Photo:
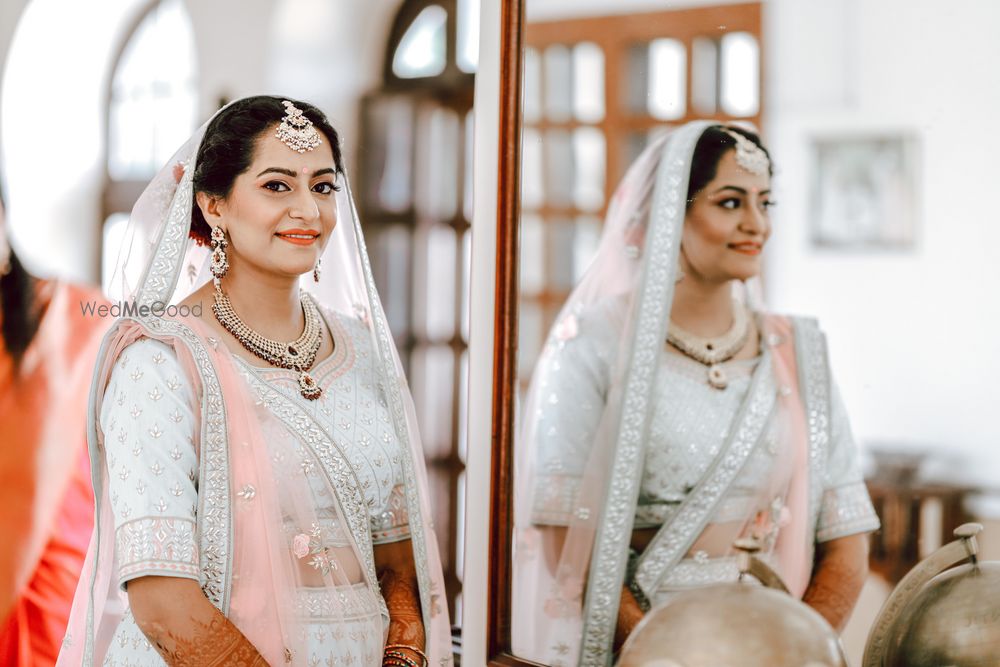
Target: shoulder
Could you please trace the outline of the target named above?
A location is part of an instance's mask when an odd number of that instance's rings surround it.
[[[174,348],[166,342],[146,337],[142,337],[125,346],[115,360],[111,375],[111,384],[120,383],[127,379],[134,383],[153,378],[170,379],[171,383],[183,382],[184,374],[177,354]]]

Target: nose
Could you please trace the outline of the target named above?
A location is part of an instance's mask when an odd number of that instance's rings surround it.
[[[762,235],[766,233],[769,225],[769,221],[765,212],[761,207],[759,202],[754,197],[750,205],[744,208],[745,213],[740,223],[740,228],[744,233],[758,235]]]
[[[314,221],[318,219],[320,214],[317,204],[308,188],[300,189],[297,195],[291,203],[289,210],[289,216],[295,219],[306,221]]]

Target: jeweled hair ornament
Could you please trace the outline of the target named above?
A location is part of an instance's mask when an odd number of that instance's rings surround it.
[[[758,175],[768,175],[770,168],[770,161],[766,152],[758,145],[743,135],[729,128],[721,127],[722,131],[734,139],[736,143],[736,160],[738,165],[749,172]]]
[[[313,150],[322,143],[319,133],[315,128],[313,122],[304,115],[303,111],[297,108],[292,102],[286,100],[282,102],[286,109],[286,113],[277,130],[275,136],[293,150],[299,153]]]

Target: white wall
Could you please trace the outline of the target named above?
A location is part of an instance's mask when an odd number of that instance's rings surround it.
[[[929,0],[843,0],[838,3],[805,3],[795,0],[770,0],[766,6],[767,72],[767,137],[777,165],[775,227],[768,259],[768,295],[775,309],[818,316],[828,334],[835,370],[860,441],[926,448],[955,461],[947,475],[1000,487],[1000,424],[996,417],[996,379],[1000,369],[1000,302],[995,293],[1000,284],[1000,213],[991,205],[1000,166],[1000,134],[993,119],[1000,117],[1000,45],[993,28],[1000,20],[1000,4],[986,0],[961,3],[961,12]],[[811,167],[809,147],[813,136],[883,132],[911,132],[920,142],[918,201],[920,213],[917,249],[909,252],[836,253],[813,250],[807,240]]]

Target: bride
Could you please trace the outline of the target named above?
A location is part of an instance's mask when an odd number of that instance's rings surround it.
[[[739,538],[756,537],[766,558],[792,591],[839,629],[846,622],[863,582],[867,565],[867,535],[879,526],[861,476],[846,413],[830,376],[824,337],[813,320],[770,314],[753,298],[763,250],[771,234],[771,160],[756,134],[743,129],[701,121],[686,124],[653,142],[631,167],[611,202],[597,257],[557,318],[531,382],[518,449],[512,633],[515,653],[550,665],[605,665],[646,610],[682,590],[734,580],[739,575],[731,544]]]
[[[338,135],[321,112],[305,102],[260,96],[237,100],[219,111],[152,181],[135,206],[116,275],[120,296],[132,310],[106,336],[91,391],[90,448],[98,512],[94,538],[58,664],[157,665],[445,665],[451,662],[449,624],[435,536],[431,528],[422,455],[411,399],[377,294],[342,161]]]

